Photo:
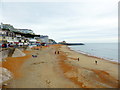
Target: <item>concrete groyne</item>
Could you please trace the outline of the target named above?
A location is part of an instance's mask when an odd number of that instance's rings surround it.
[[[11,47],[9,48],[2,48],[0,51],[0,61],[2,61],[2,59],[9,57],[18,57],[25,56],[23,52],[21,52],[27,49],[27,47],[21,47],[15,48]],[[20,52],[20,56],[19,54]],[[13,56],[13,54],[14,54],[14,55]]]
[[[11,57],[15,49],[16,48],[5,48],[7,49],[2,49],[0,52],[0,60],[1,62],[3,58]]]

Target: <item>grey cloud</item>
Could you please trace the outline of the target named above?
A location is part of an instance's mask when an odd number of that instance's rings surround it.
[[[17,28],[26,28],[33,29],[35,33],[40,34],[42,34],[49,35],[51,39],[52,38],[58,41],[66,40],[66,38],[69,42],[71,39],[71,42],[74,41],[81,39],[89,42],[91,41],[95,41],[97,37],[98,39],[101,37],[108,38],[106,37],[111,38],[112,41],[114,37],[118,36],[117,35],[117,13],[116,0],[113,4],[113,0],[111,0],[108,2],[101,1],[99,0],[99,4],[96,0],[92,0],[92,2],[88,1],[82,1],[78,3],[74,3],[66,2],[68,3],[62,2],[59,3],[55,2],[46,2],[48,3],[42,2],[36,2],[28,3],[30,2],[20,3],[21,2],[17,3],[13,2],[9,3],[7,2],[3,3],[2,8],[3,14],[3,23],[8,23],[12,24]],[[107,40],[110,41],[108,40],[110,39],[105,39],[107,43]],[[88,41],[87,39],[88,37]]]

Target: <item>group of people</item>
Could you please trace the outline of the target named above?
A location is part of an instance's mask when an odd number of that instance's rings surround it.
[[[60,52],[59,51],[55,51],[55,54],[59,54]]]
[[[3,43],[2,46],[2,48],[7,48],[9,46],[5,43]]]
[[[3,43],[2,46],[2,48],[6,48],[10,47],[11,43]]]
[[[15,44],[11,42],[6,43],[8,42],[4,43],[0,46],[3,48],[13,47],[17,47],[18,45],[19,44]]]

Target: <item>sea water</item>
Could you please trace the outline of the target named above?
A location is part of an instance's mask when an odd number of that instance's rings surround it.
[[[115,61],[116,62],[120,62],[118,59],[118,43],[85,43],[85,45],[81,45],[69,46],[72,50],[82,53],[92,56],[94,56],[106,59],[107,60]]]

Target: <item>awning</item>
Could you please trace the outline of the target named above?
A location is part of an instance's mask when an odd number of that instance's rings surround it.
[[[14,41],[15,44],[19,44],[19,42],[18,41]]]

